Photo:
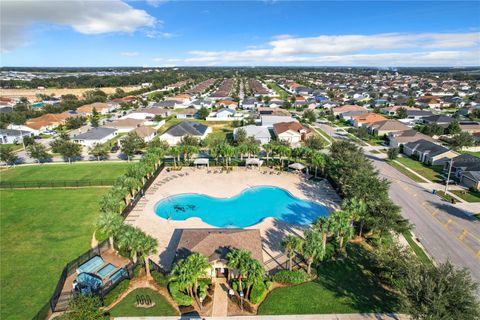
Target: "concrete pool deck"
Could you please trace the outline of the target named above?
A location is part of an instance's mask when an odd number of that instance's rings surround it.
[[[207,169],[184,168],[180,171],[162,172],[124,222],[140,228],[158,240],[159,244],[157,256],[151,258],[166,270],[170,270],[175,254],[175,250],[181,234],[174,229],[205,228],[214,227],[195,217],[183,221],[167,220],[155,214],[154,208],[157,202],[170,196],[185,193],[199,193],[215,197],[232,197],[253,186],[274,186],[282,188],[288,191],[297,198],[313,201],[322,204],[330,211],[338,209],[341,199],[326,180],[318,181],[308,180],[302,175],[292,173],[270,174],[268,169],[246,169],[242,167],[236,167],[229,173],[207,173]],[[286,234],[303,234],[301,226],[289,224],[275,218],[266,218],[261,222],[246,229],[260,229],[263,243],[263,255],[265,268],[269,270],[284,264],[287,259],[281,249],[281,241]],[[216,168],[209,168],[211,172],[220,170]]]

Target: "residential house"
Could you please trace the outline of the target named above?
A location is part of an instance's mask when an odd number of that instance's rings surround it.
[[[383,121],[375,122],[367,124],[367,126],[369,133],[380,136],[383,136],[388,134],[392,132],[396,132],[410,130],[411,128],[404,124],[396,120],[385,120]]]
[[[356,111],[350,111],[342,113],[338,117],[347,121],[351,121],[352,117],[362,115],[368,114],[370,112],[367,110],[360,110]]]
[[[410,109],[412,110],[407,110],[407,119],[410,119],[416,121],[422,121],[423,118],[425,118],[435,115],[431,112],[426,110],[416,109]]]
[[[156,136],[157,132],[157,130],[153,128],[148,126],[143,125],[139,127],[138,127],[133,130],[133,133],[136,134],[147,143],[151,141]]]
[[[193,101],[190,104],[190,106],[192,106],[196,109],[198,110],[202,108],[210,108],[211,104],[212,103],[204,99],[198,99]]]
[[[235,109],[238,107],[238,103],[234,101],[230,100],[219,100],[214,104],[215,108],[226,108]]]
[[[312,135],[311,129],[305,127],[298,122],[293,121],[291,122],[287,122],[275,123],[273,126],[273,131],[275,135],[279,140],[286,141],[291,145],[298,145],[299,143]]]
[[[387,107],[380,109],[380,113],[391,116],[395,116],[397,113],[398,109],[403,108],[406,110],[421,110],[413,107],[396,105],[394,106]]]
[[[179,94],[175,96],[174,96],[168,99],[172,100],[177,101],[179,105],[184,105],[185,107],[192,102],[192,96],[188,94]],[[179,107],[178,105],[177,107]]]
[[[143,120],[152,119],[158,116],[165,118],[173,114],[172,110],[170,109],[153,107],[151,108],[140,108],[130,113],[129,113],[122,117],[123,118],[130,118],[134,119]]]
[[[365,114],[353,116],[351,117],[350,122],[352,122],[355,127],[361,127],[366,125],[370,123],[387,120],[385,117],[379,114],[375,113],[367,113]]]
[[[355,105],[345,105],[343,106],[335,107],[331,109],[333,113],[334,116],[339,116],[343,114],[344,113],[355,111],[360,112],[365,111],[364,113],[368,112],[367,109],[361,106]]]
[[[81,106],[75,110],[78,112],[84,115],[91,115],[94,109],[100,114],[104,115],[109,113],[117,109],[117,106],[110,104],[98,102],[94,103]]]
[[[403,147],[404,144],[421,140],[427,140],[432,142],[436,141],[434,139],[429,136],[419,132],[413,129],[410,130],[391,132],[388,134],[389,144],[390,147],[395,147],[399,148]]]
[[[430,108],[435,109],[439,109],[441,106],[441,101],[438,97],[429,95],[427,96],[422,96],[417,99],[417,101],[420,105],[424,105],[429,107]]]
[[[93,128],[84,133],[79,134],[73,137],[72,140],[77,143],[87,147],[91,147],[95,144],[102,144],[114,138],[117,134],[117,129],[104,127],[96,127],[98,128]]]
[[[213,117],[217,119],[228,120],[232,118],[236,117],[236,111],[232,109],[228,108],[224,108],[212,113],[208,118]]]
[[[421,162],[430,165],[442,165],[458,155],[457,153],[445,147],[427,140],[422,139],[417,141],[404,144],[403,151],[407,156],[413,157],[417,159]]]
[[[27,136],[27,137],[31,137],[35,135],[30,131],[26,131],[10,129],[0,129],[0,144],[18,144],[23,143],[23,138]]]
[[[286,116],[268,115],[262,115],[260,116],[261,122],[261,126],[269,128],[273,128],[273,125],[277,123],[286,122],[296,122],[298,121],[294,118],[290,116]]]
[[[184,109],[183,109],[176,112],[176,118],[179,119],[195,119],[199,118],[197,109],[193,107],[189,107]]]
[[[261,145],[263,145],[270,142],[271,138],[270,130],[267,128],[262,126],[248,125],[247,126],[239,127],[234,129],[234,133],[233,134],[235,142],[237,139],[237,134],[240,129],[243,129],[246,133],[247,137],[252,138],[256,141],[260,142]]]
[[[245,109],[250,110],[254,110],[257,104],[257,100],[254,98],[245,98],[242,102],[242,108]]]
[[[122,119],[116,120],[112,122],[107,122],[104,126],[108,128],[112,128],[118,130],[118,133],[127,133],[132,131],[136,128],[144,124],[144,120],[128,118],[124,118],[126,119]]]
[[[450,117],[451,116],[439,115],[432,115],[434,116],[425,117],[422,119],[423,123],[428,124],[435,123],[441,126],[446,127],[452,122],[454,121],[454,118]]]
[[[208,134],[212,132],[211,128],[203,124],[186,121],[174,125],[168,129],[165,133],[160,136],[161,141],[166,141],[170,145],[175,145],[185,136],[189,135],[197,138],[201,140],[205,139]]]
[[[65,123],[66,119],[70,118],[70,117],[74,116],[73,114],[66,112],[58,114],[45,114],[39,117],[27,120],[25,126],[34,130],[35,131],[42,133],[52,130],[60,125]],[[16,128],[11,128],[14,129]]]
[[[263,265],[263,259],[262,238],[258,229],[214,228],[204,228],[200,229],[188,229],[176,230],[176,233],[180,233],[179,240],[176,249],[176,253],[173,263],[186,258],[190,254],[194,252],[207,257],[211,267],[206,273],[207,277],[216,278],[214,277],[225,278],[235,277],[239,270],[231,269],[228,264],[227,255],[232,249],[238,249],[248,251],[253,259],[255,259]]]
[[[479,133],[480,131],[480,123],[471,121],[460,121],[459,124],[461,130],[467,132],[471,134]]]

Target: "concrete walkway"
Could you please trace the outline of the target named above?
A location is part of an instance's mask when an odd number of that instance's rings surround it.
[[[213,280],[215,284],[214,297],[213,302],[212,313],[212,317],[227,317],[228,311],[228,289],[226,279],[222,278],[215,278]]]

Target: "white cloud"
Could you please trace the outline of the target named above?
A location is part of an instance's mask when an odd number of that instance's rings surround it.
[[[153,30],[147,30],[146,32],[146,36],[150,38],[170,38],[177,37],[178,35],[173,33],[167,32],[162,32],[157,30],[151,29]]]
[[[295,37],[287,35],[278,36],[269,42],[266,49],[250,49],[239,51],[190,51],[191,56],[183,61],[188,64],[218,64],[227,65],[231,64],[240,65],[284,64],[341,65],[403,65],[407,66],[422,65],[436,66],[441,65],[480,65],[480,32],[471,32],[469,33],[442,33],[402,34],[398,33],[370,35],[324,35],[316,37]]]
[[[120,0],[100,0],[96,1],[78,0],[59,1],[51,0],[25,0],[21,1],[11,0],[3,0],[1,2],[1,45],[2,51],[10,51],[20,46],[25,45],[28,41],[28,37],[25,29],[35,23],[43,23],[68,26],[80,33],[87,34],[97,34],[115,32],[123,32],[130,33],[142,27],[154,27],[156,22],[154,18],[145,11],[134,8]]]
[[[138,56],[139,54],[139,52],[121,52],[120,54],[123,56],[131,57]]]

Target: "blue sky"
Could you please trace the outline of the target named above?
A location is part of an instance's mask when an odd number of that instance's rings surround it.
[[[335,2],[317,1],[166,1],[150,0],[145,2],[114,0],[97,1],[71,0],[67,1],[3,0],[1,4],[2,48],[1,66],[156,66],[209,65],[332,65],[406,66],[480,65],[480,2],[374,1]]]

